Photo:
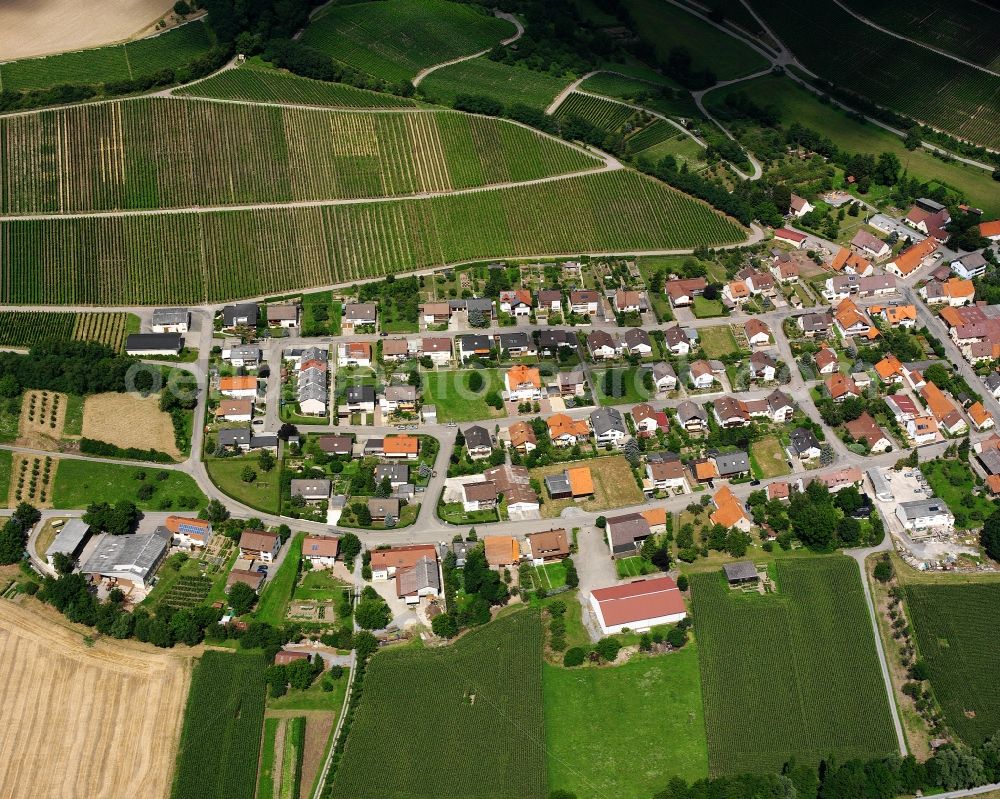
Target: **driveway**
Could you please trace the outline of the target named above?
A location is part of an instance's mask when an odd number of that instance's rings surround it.
[[[582,619],[592,640],[597,641],[602,637],[599,625],[589,605],[589,596],[592,590],[613,585],[618,582],[617,573],[604,539],[603,530],[591,525],[581,527],[578,537],[578,552],[573,558],[579,578],[579,592],[582,609]]]

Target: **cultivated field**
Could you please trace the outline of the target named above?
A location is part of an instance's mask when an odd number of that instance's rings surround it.
[[[61,313],[0,311],[0,345],[16,347],[28,347],[44,341],[92,341],[105,344],[118,352],[123,348],[129,316],[124,313]]]
[[[21,408],[19,423],[17,443],[22,446],[38,449],[55,449],[63,431],[68,404],[68,395],[57,392],[33,390],[25,393]]]
[[[330,6],[311,22],[302,36],[302,43],[327,53],[340,63],[390,82],[404,82],[414,77],[422,68],[488,49],[516,33],[513,25],[473,6],[439,0],[384,0],[375,2]]]
[[[82,433],[83,437],[111,443],[121,448],[153,449],[166,453],[179,461],[183,456],[176,446],[174,429],[170,415],[160,410],[158,394],[142,397],[137,394],[112,392],[90,396],[85,399]]]
[[[720,571],[692,575],[693,613],[698,641],[708,740],[709,763],[712,774],[732,774],[750,771],[777,771],[792,756],[800,763],[814,764],[833,755],[841,761],[854,757],[866,759],[894,753],[896,746],[885,688],[880,672],[875,644],[857,564],[844,556],[776,560],[774,564],[778,593],[763,596],[730,591]]]
[[[4,24],[0,29],[0,53],[4,59],[17,59],[100,45],[129,38],[143,29],[168,10],[170,4],[164,0],[100,0],[83,5],[73,0],[33,0],[25,4],[11,3],[4,5]]]
[[[978,745],[997,732],[1000,722],[1000,694],[996,691],[995,676],[1000,666],[1000,629],[995,621],[1000,617],[1000,584],[940,585],[916,584],[905,586],[907,608],[915,632],[919,655],[930,667],[932,689],[949,727],[968,745]]]
[[[228,69],[207,79],[175,91],[177,95],[270,103],[308,105],[323,107],[369,108],[412,107],[416,105],[415,101],[389,94],[365,90],[342,84],[327,83],[282,72],[251,68]]]
[[[569,77],[557,77],[516,65],[508,65],[482,57],[445,67],[430,74],[420,85],[420,90],[431,101],[451,106],[459,94],[473,94],[489,96],[506,106],[522,104],[544,110],[562,89],[573,80]]]
[[[728,93],[743,92],[760,105],[772,105],[778,110],[783,126],[798,122],[829,137],[837,146],[851,153],[868,153],[877,157],[881,152],[893,152],[911,175],[922,181],[939,181],[965,195],[970,202],[992,216],[1000,213],[1000,197],[988,171],[954,162],[945,162],[924,149],[906,150],[902,139],[872,124],[853,118],[837,107],[821,101],[818,97],[786,77],[767,76],[709,93],[705,100],[711,108],[723,103]]]
[[[182,215],[0,222],[0,258],[10,265],[0,292],[2,303],[156,304],[201,302],[256,296],[463,261],[494,257],[595,252],[620,252],[716,245],[744,240],[745,230],[700,202],[631,171],[617,170],[533,185],[425,199],[306,208],[267,209]]]
[[[333,795],[364,799],[408,799],[419,795],[439,799],[494,799],[499,796],[538,799],[547,796],[542,683],[542,631],[538,611],[529,608],[466,634],[452,646],[432,649],[404,648],[379,653],[371,660],[364,678],[364,690],[333,785]]]
[[[809,69],[839,86],[867,97],[874,102],[987,147],[1000,147],[1000,79],[918,46],[887,35],[857,20],[828,0],[758,0],[753,7]],[[847,50],[857,56],[846,61],[840,54]],[[924,81],[912,81],[913,74],[925,76]]]
[[[0,64],[0,89],[8,91],[46,88],[63,84],[97,84],[112,81],[120,81],[150,75],[164,69],[176,68],[207,52],[211,45],[208,31],[204,23],[199,20],[160,34],[131,42],[93,49],[65,52],[41,58],[32,58]],[[32,15],[47,22],[49,16],[32,7]],[[5,58],[10,50],[0,46],[0,52]],[[93,10],[88,5],[86,14],[92,18]],[[5,25],[0,31],[0,40],[7,30]],[[83,29],[100,22],[84,24]],[[160,12],[167,10],[161,4]],[[63,0],[55,1],[68,6]]]
[[[186,707],[176,774],[171,795],[175,799],[253,799],[254,795],[265,702],[264,657],[259,653],[206,651],[194,671]]]
[[[633,799],[652,796],[676,776],[691,781],[708,776],[708,759],[696,646],[690,643],[685,649],[669,655],[637,658],[623,665],[610,668],[569,669],[545,664],[543,671],[549,788],[570,791],[581,797],[615,797]]]
[[[0,661],[0,697],[7,722],[0,731],[0,775],[4,798],[13,799],[64,796],[112,797],[139,796],[162,799],[168,796],[190,672],[190,660],[181,655],[106,639],[88,643],[81,630],[48,619],[47,615],[5,601],[0,616],[0,645],[5,655]]]
[[[563,119],[577,117],[609,133],[613,133],[619,130],[636,112],[627,106],[611,101],[572,91],[557,108],[556,115]]]
[[[599,167],[598,159],[562,142],[499,119],[448,112],[371,113],[171,100],[160,98],[81,106],[0,119],[0,139],[8,139],[0,209],[8,213],[57,212],[396,196],[522,181]]]

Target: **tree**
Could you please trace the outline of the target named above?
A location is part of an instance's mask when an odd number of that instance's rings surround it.
[[[229,511],[222,502],[216,499],[212,499],[208,503],[205,509],[199,513],[199,517],[214,524],[219,524],[228,519],[230,515]]]
[[[447,613],[443,613],[435,617],[432,621],[432,629],[435,635],[445,638],[451,638],[458,634],[458,625],[454,615]]]
[[[898,180],[901,164],[898,157],[894,153],[888,152],[883,152],[879,156],[875,166],[873,177],[876,182],[882,185],[889,186],[895,185]]]
[[[887,555],[878,561],[874,568],[873,573],[876,579],[883,583],[887,583],[892,579],[894,571],[891,561]]]
[[[674,626],[668,633],[666,637],[667,642],[674,648],[682,648],[687,642],[687,631],[679,626]]]
[[[996,511],[987,518],[980,532],[980,543],[988,557],[996,561],[1000,561],[1000,510]]]
[[[359,524],[363,526],[368,526],[372,524],[372,518],[370,510],[365,503],[358,502],[351,505],[351,508]]]
[[[689,586],[689,580],[686,574],[679,574],[677,581],[677,586],[680,591],[687,591]]]
[[[933,363],[924,370],[924,376],[926,381],[935,383],[938,388],[946,389],[950,384],[951,379],[947,369],[942,365],[938,363]]]
[[[9,373],[0,377],[0,396],[10,399],[17,397],[21,392],[21,387],[15,375]]]
[[[0,563],[4,565],[18,563],[24,556],[27,534],[14,520],[10,519],[0,529]]]
[[[345,561],[353,561],[361,551],[361,544],[360,540],[356,534],[347,532],[340,537],[339,550],[341,555]]]
[[[53,565],[56,571],[60,575],[67,575],[72,573],[75,564],[73,558],[69,555],[63,552],[56,552],[53,556]]]
[[[391,620],[391,612],[386,602],[380,596],[363,598],[355,608],[354,614],[355,620],[361,628],[369,630],[386,628]]]
[[[257,477],[257,473],[250,465],[246,465],[243,469],[241,475],[241,480],[246,483],[253,483]]]
[[[586,655],[585,651],[579,647],[573,647],[566,651],[563,658],[563,664],[567,667],[573,667],[582,665],[585,659]]]
[[[256,592],[248,585],[241,582],[237,582],[229,589],[228,600],[234,614],[238,616],[246,614],[253,606],[257,597]]]
[[[392,490],[391,482],[389,477],[385,475],[379,482],[376,487],[375,496],[379,498],[387,498],[391,496]]]
[[[261,470],[266,473],[270,472],[276,464],[276,460],[273,454],[268,449],[262,449],[259,454],[258,459],[258,463]]]
[[[468,381],[468,386],[469,390],[475,393],[478,393],[482,391],[484,386],[484,379],[480,371],[473,371],[469,374]]]
[[[93,528],[114,535],[122,535],[132,532],[138,523],[142,515],[133,502],[121,500],[112,507],[108,502],[90,504],[81,518]]]

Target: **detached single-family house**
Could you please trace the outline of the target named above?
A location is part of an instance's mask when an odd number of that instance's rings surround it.
[[[771,332],[769,327],[763,322],[753,317],[745,323],[744,328],[749,344],[753,347],[762,347],[771,344]]]
[[[475,357],[485,358],[490,355],[492,348],[492,340],[488,335],[480,334],[469,334],[458,337],[459,355],[459,360],[463,362],[470,358]]]
[[[412,568],[418,562],[424,558],[436,559],[437,553],[435,547],[430,544],[420,544],[418,545],[400,546],[372,551],[370,563],[373,581],[383,581],[393,578],[400,571]]]
[[[216,419],[221,419],[226,421],[239,422],[243,421],[247,422],[251,421],[253,413],[254,403],[252,399],[237,399],[233,400],[221,400],[215,414]]]
[[[728,529],[735,528],[748,533],[752,527],[752,523],[742,504],[728,486],[723,486],[712,498],[716,508],[709,517],[710,521],[714,524],[718,524]]]
[[[820,445],[818,440],[812,430],[800,427],[792,431],[789,436],[790,448],[795,455],[802,460],[812,460],[820,456]]]
[[[538,291],[536,298],[536,316],[541,317],[547,317],[549,314],[562,312],[563,293],[558,290],[547,289]]]
[[[886,270],[904,279],[917,270],[930,255],[934,252],[938,245],[937,239],[927,238],[903,251],[894,259],[887,264]]]
[[[982,276],[985,272],[988,263],[981,252],[971,252],[951,262],[951,270],[960,278],[967,280]]]
[[[875,261],[881,260],[888,256],[891,252],[891,247],[884,241],[878,238],[866,230],[863,229],[858,231],[852,239],[850,245],[855,252],[868,259]]]
[[[592,358],[596,361],[617,358],[621,351],[620,344],[612,334],[605,330],[595,330],[587,336],[587,346]]]
[[[542,382],[539,368],[519,365],[514,366],[505,373],[504,378],[506,393],[509,400],[515,402],[526,402],[539,401],[542,397]]]
[[[582,289],[575,289],[570,291],[570,307],[573,314],[592,316],[597,315],[601,302],[601,296],[596,290]]]
[[[409,385],[393,385],[385,387],[383,395],[378,399],[382,412],[387,414],[396,413],[412,413],[416,411],[418,394],[417,387]]]
[[[287,329],[298,327],[301,307],[296,303],[279,303],[267,305],[267,321],[270,326],[277,326]]]
[[[211,523],[202,519],[172,515],[165,518],[164,527],[171,535],[173,545],[189,549],[206,546],[211,539],[213,532]]]
[[[420,351],[421,357],[429,357],[435,366],[446,366],[450,364],[452,359],[452,342],[450,338],[442,337],[425,337],[421,339]]]
[[[658,460],[646,463],[646,475],[650,485],[655,490],[667,492],[674,491],[685,494],[690,493],[691,488],[687,480],[687,475],[683,464],[679,459],[673,460]]]
[[[419,311],[421,319],[425,325],[438,325],[447,324],[450,320],[452,309],[448,302],[429,302],[421,305]]]
[[[701,295],[707,287],[707,281],[703,276],[694,278],[668,280],[664,285],[664,291],[667,295],[672,308],[692,306],[695,296]]]
[[[753,352],[749,360],[749,364],[750,376],[752,380],[766,382],[771,382],[775,380],[777,365],[775,359],[765,352]]]
[[[590,437],[590,427],[588,421],[584,419],[575,420],[563,413],[557,413],[550,417],[547,421],[550,440],[553,446],[562,448],[570,447]]]
[[[365,326],[375,326],[377,319],[377,305],[374,303],[346,303],[343,309],[342,320],[342,331],[346,334],[353,333],[357,328]]]
[[[300,497],[309,503],[325,501],[330,498],[331,488],[331,481],[327,479],[292,479],[290,485],[290,492],[292,497]]]
[[[818,372],[822,375],[829,375],[835,373],[839,367],[839,359],[837,353],[831,348],[824,345],[814,354],[814,359]]]
[[[349,386],[346,391],[345,396],[345,405],[341,408],[341,413],[345,415],[357,413],[374,413],[376,402],[376,395],[374,386],[368,385],[363,385],[359,386]]]
[[[750,473],[750,466],[749,457],[747,453],[740,451],[729,453],[717,453],[710,456],[715,465],[719,477],[724,478],[731,478]]]
[[[852,378],[839,373],[835,373],[827,377],[825,381],[825,386],[830,397],[836,402],[841,402],[849,397],[859,397],[861,393]]]
[[[222,325],[224,330],[230,330],[240,327],[256,328],[259,316],[259,306],[255,303],[239,303],[226,306],[222,309]]]
[[[655,410],[645,402],[632,407],[631,415],[635,424],[637,433],[641,437],[648,437],[654,435],[658,429],[665,431],[669,428],[669,421],[665,412]]]
[[[511,445],[514,449],[522,454],[527,454],[537,448],[537,439],[533,428],[530,423],[523,421],[512,424],[508,429],[508,433]]]
[[[526,538],[528,545],[530,559],[534,565],[542,565],[549,562],[561,561],[570,554],[570,543],[565,529],[560,528],[542,532],[528,534]]]
[[[372,363],[372,345],[364,341],[356,341],[352,342],[343,342],[338,345],[338,366],[345,367],[349,366],[370,367]]]
[[[692,386],[696,389],[710,389],[716,381],[716,378],[712,368],[708,361],[704,360],[696,360],[690,364],[689,378]]]
[[[160,308],[153,311],[151,321],[151,331],[158,334],[167,333],[188,333],[190,325],[190,311],[186,308]]]
[[[367,507],[373,521],[387,522],[390,520],[394,520],[398,521],[400,516],[400,500],[394,497],[384,498],[373,498],[367,499]]]
[[[537,350],[532,336],[527,333],[527,332],[500,333],[497,337],[497,346],[501,353],[506,353],[509,357],[517,358],[537,355]]]
[[[267,563],[271,563],[277,555],[281,547],[281,541],[279,536],[263,530],[251,530],[247,529],[242,532],[239,542],[240,557],[249,560],[257,560]]]
[[[605,532],[612,558],[629,557],[634,555],[651,533],[649,522],[640,514],[632,513],[627,515],[606,518]]]
[[[616,409],[602,407],[590,413],[590,423],[595,436],[596,443],[600,446],[609,444],[615,447],[623,446],[628,434],[622,414]]]
[[[821,313],[808,313],[796,317],[796,324],[807,338],[828,338],[830,327],[833,322],[832,314],[826,312]]]
[[[624,290],[620,289],[615,293],[614,300],[614,307],[616,312],[620,314],[631,313],[638,313],[645,310],[646,304],[645,300],[641,292],[632,290]]]
[[[256,368],[262,361],[262,352],[260,347],[256,345],[241,345],[240,344],[223,347],[222,355],[223,359],[229,361],[234,367],[241,368]]]
[[[541,355],[548,356],[558,356],[563,349],[575,352],[579,347],[578,339],[573,331],[561,329],[546,329],[538,332],[538,349]]]
[[[791,194],[790,205],[788,211],[788,215],[794,217],[799,218],[814,210],[815,206],[805,199],[793,193]]]
[[[485,427],[478,425],[467,427],[463,434],[466,444],[466,448],[471,459],[476,460],[489,457],[492,452],[493,446],[492,437]]]
[[[653,377],[655,390],[659,393],[664,393],[672,391],[676,389],[678,381],[677,376],[671,364],[666,362],[658,362],[652,365],[651,369]]]
[[[683,329],[678,325],[664,329],[664,343],[671,353],[677,356],[685,356],[689,354],[691,347],[691,341]]]
[[[649,356],[652,352],[652,342],[649,335],[645,330],[638,328],[632,328],[624,333],[622,337],[621,342],[625,351],[634,356],[643,357]]]
[[[581,396],[585,393],[586,385],[586,377],[582,369],[575,369],[570,371],[562,371],[557,373],[556,378],[556,383],[560,397],[577,397]]]
[[[689,400],[685,400],[679,403],[676,410],[678,421],[688,432],[702,432],[708,427],[708,417],[704,408]]]
[[[419,437],[407,435],[386,436],[382,441],[382,457],[401,460],[417,460],[419,453]]]
[[[532,299],[531,294],[527,289],[501,290],[499,297],[499,307],[501,312],[517,317],[529,317],[531,312],[532,304]]]
[[[872,453],[883,453],[892,447],[892,441],[877,424],[867,411],[857,418],[844,423],[844,427],[855,441],[866,443]]]
[[[221,378],[219,384],[219,391],[223,396],[236,399],[254,398],[257,394],[257,378],[252,376],[230,376]]]

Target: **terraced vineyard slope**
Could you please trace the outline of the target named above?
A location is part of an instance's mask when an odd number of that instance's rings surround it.
[[[729,244],[745,240],[746,230],[705,204],[631,171],[616,170],[509,188],[427,198],[313,207],[72,219],[0,221],[0,260],[5,264],[0,291],[0,304],[146,304],[218,301],[352,281],[361,278],[483,258],[582,253],[625,253]]]
[[[333,795],[363,799],[409,799],[416,796],[471,799],[509,797],[540,799],[547,796],[542,693],[542,629],[537,610],[528,609],[498,620],[461,638],[453,646],[431,649],[404,648],[377,654],[370,663],[364,679],[364,690],[333,786]]]
[[[996,622],[1000,615],[1000,583],[981,584],[928,585],[916,584],[906,586],[906,603],[916,636],[919,655],[929,666],[931,687],[948,725],[969,746],[978,746],[1000,728],[1000,696],[997,691],[995,678],[1000,668],[1000,630]]]
[[[132,79],[151,75],[161,70],[179,67],[208,51],[211,46],[211,37],[204,23],[198,20],[154,36],[126,43],[70,52],[39,58],[24,59],[0,64],[0,90],[9,91],[47,88],[63,84],[95,84]]]
[[[266,103],[351,108],[389,108],[412,107],[416,105],[415,101],[389,94],[365,90],[342,84],[329,83],[271,70],[247,68],[239,68],[222,71],[207,79],[176,90],[174,95]]]
[[[435,192],[532,179],[600,167],[600,160],[558,140],[502,120],[447,111],[382,113],[317,110],[154,98],[75,107],[0,119],[0,140],[6,143],[0,161],[0,211],[7,213],[68,212],[138,208],[155,208],[392,196]]]
[[[698,639],[711,773],[718,774],[779,771],[788,758],[814,765],[827,757],[868,759],[896,752],[896,741],[857,563],[844,556],[831,556],[796,560],[776,560],[777,593],[762,596],[729,590],[721,571],[692,576],[693,612]]]
[[[409,81],[423,68],[488,49],[514,34],[515,26],[475,6],[438,0],[380,0],[373,2],[329,6],[311,22],[302,36],[303,43],[327,53],[337,61],[360,71],[391,82]]]
[[[833,83],[867,98],[878,104],[984,146],[1000,148],[1000,79],[911,43],[895,38],[857,20],[828,0],[752,0],[754,8],[807,67]],[[845,52],[853,53],[851,58],[843,58]]]

